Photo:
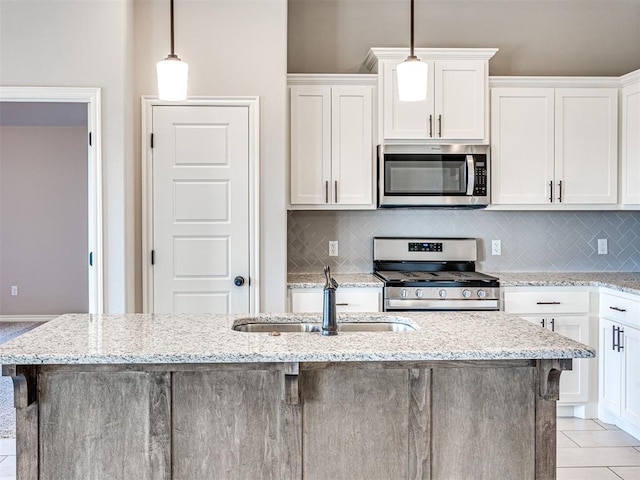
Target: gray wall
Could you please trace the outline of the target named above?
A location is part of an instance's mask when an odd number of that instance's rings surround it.
[[[0,315],[46,315],[88,311],[88,256],[87,127],[0,126]],[[10,296],[11,285],[18,286],[19,296]]]
[[[417,47],[496,47],[500,50],[490,63],[490,75],[620,75],[640,68],[640,2],[636,0],[416,0],[415,42]],[[357,73],[370,47],[409,47],[409,0],[289,0],[288,71],[292,73]]]
[[[337,272],[369,272],[372,268],[372,237],[379,236],[475,237],[479,239],[479,269],[489,271],[640,271],[640,212],[502,212],[483,210],[397,210],[334,212],[289,212],[289,271],[298,273],[321,272],[323,264],[328,264]],[[328,257],[328,240],[339,240],[339,257]],[[597,255],[597,242],[599,238],[608,238],[609,254]],[[494,238],[502,241],[502,256],[491,256],[491,242]]]

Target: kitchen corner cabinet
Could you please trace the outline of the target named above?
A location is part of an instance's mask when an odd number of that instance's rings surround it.
[[[590,331],[592,327],[590,314],[592,310],[591,293],[588,289],[542,287],[503,287],[504,311],[518,315],[530,322],[579,342],[590,345],[594,336]],[[574,359],[572,370],[563,372],[560,379],[560,394],[558,408],[566,407],[573,415],[586,418],[594,417],[596,413],[595,373],[597,368],[590,359]],[[595,318],[593,327],[595,331]]]
[[[450,140],[468,140],[477,143],[488,143],[488,61],[495,53],[497,49],[416,49],[415,54],[429,66],[428,75],[427,100],[418,102],[402,102],[398,99],[396,68],[406,57],[409,52],[402,49],[372,49],[365,63],[371,70],[377,66],[379,78],[379,97],[382,140],[433,140],[441,143]]]
[[[616,294],[602,293],[600,299],[600,339],[599,354],[600,358],[599,385],[599,398],[598,417],[605,422],[614,424],[640,439],[640,301],[632,296],[616,292]]]
[[[621,194],[621,204],[640,207],[640,70],[627,75],[622,78],[623,85],[621,97],[621,165],[622,169]]]
[[[341,287],[336,290],[336,309],[337,313],[361,312],[377,312],[381,311],[382,301],[382,288],[357,288]],[[292,313],[318,313],[323,311],[323,298],[324,293],[322,288],[296,288],[288,290],[289,302],[289,311]]]
[[[618,126],[618,92],[616,88],[550,88],[499,87],[491,89],[491,131],[492,205],[529,205],[559,207],[566,205],[613,205],[617,204]]]
[[[374,187],[373,101],[374,85],[323,85],[318,83],[310,85],[290,85],[290,204],[292,209],[374,208]]]

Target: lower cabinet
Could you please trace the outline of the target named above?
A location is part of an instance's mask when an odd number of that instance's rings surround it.
[[[595,346],[597,336],[595,331],[597,322],[591,315],[594,311],[591,289],[587,288],[563,287],[505,287],[503,290],[504,310],[542,327],[581,343]],[[560,395],[558,406],[560,414],[577,416],[583,418],[591,418],[597,416],[597,368],[595,359],[574,359],[572,371],[563,371],[560,378]]]
[[[615,424],[640,439],[640,302],[629,296],[605,294],[601,294],[600,307],[601,315],[599,329],[600,336],[599,407],[598,416],[602,421]]]
[[[336,290],[336,309],[338,313],[359,312],[377,312],[381,311],[382,299],[382,288],[355,288],[343,287]],[[288,290],[289,302],[289,311],[293,313],[317,313],[323,311],[323,289],[319,288],[297,288]]]

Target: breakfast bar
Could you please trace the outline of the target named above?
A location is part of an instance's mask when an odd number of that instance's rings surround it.
[[[594,349],[502,312],[401,312],[339,315],[339,335],[324,338],[317,330],[319,315],[301,314],[220,315],[159,314],[63,315],[0,347],[3,374],[13,378],[17,413],[17,479],[24,480],[106,478],[129,479],[435,479],[486,478],[555,479],[556,431],[556,404],[560,373],[571,368],[572,359],[594,357]]]

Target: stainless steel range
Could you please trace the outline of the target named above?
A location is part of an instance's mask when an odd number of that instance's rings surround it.
[[[458,239],[446,238],[379,238],[374,238],[374,274],[384,281],[384,311],[452,310],[499,310],[499,278],[474,271],[477,258],[477,239],[467,238]]]

